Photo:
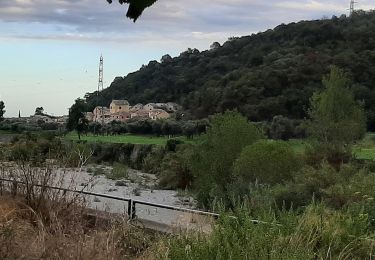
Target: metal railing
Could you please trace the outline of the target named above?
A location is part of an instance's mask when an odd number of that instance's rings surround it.
[[[158,208],[188,213],[210,217],[216,219],[220,216],[216,213],[198,210],[167,205],[156,203],[149,202],[128,198],[113,196],[105,194],[90,192],[82,190],[74,190],[66,188],[58,187],[27,183],[22,181],[0,178],[0,191],[2,194],[3,188],[3,182],[7,182],[11,184],[10,192],[12,196],[16,196],[17,194],[18,185],[29,185],[33,187],[38,187],[46,189],[61,191],[65,194],[68,192],[85,195],[93,196],[106,199],[127,202],[127,214],[130,220],[137,219],[136,210],[136,204],[141,205]],[[255,224],[263,224],[281,226],[280,224],[267,222],[258,220],[250,220]],[[229,217],[236,219],[235,215]],[[138,219],[142,221],[144,219]]]
[[[80,190],[74,190],[66,188],[50,186],[46,186],[44,185],[27,183],[22,181],[5,179],[0,177],[0,184],[1,190],[3,186],[3,182],[11,183],[11,188],[10,192],[13,196],[17,196],[18,185],[29,185],[33,187],[40,187],[46,189],[62,191],[64,194],[68,192],[98,197],[107,199],[120,201],[127,202],[127,214],[130,219],[136,219],[136,204],[142,205],[171,210],[200,215],[212,217],[216,219],[220,216],[216,213],[202,211],[193,209],[183,208],[174,206],[155,203],[132,199],[130,198],[126,198],[97,193]]]

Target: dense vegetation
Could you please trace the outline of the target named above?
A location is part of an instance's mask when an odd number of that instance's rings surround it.
[[[91,109],[97,104],[108,105],[112,99],[126,98],[132,103],[162,102],[173,101],[179,103],[190,112],[193,118],[203,118],[215,113],[235,108],[252,121],[270,121],[274,116],[282,115],[291,119],[300,119],[306,116],[310,98],[316,90],[322,89],[322,76],[328,72],[330,65],[337,65],[349,73],[351,79],[355,84],[351,87],[357,100],[363,101],[368,119],[367,123],[370,130],[375,130],[375,66],[375,13],[359,12],[350,17],[343,17],[279,25],[272,30],[240,38],[232,38],[221,46],[215,44],[211,50],[200,52],[195,49],[189,49],[178,57],[172,58],[168,55],[164,56],[160,62],[152,61],[138,71],[123,77],[117,77],[108,88],[102,92],[98,102],[96,93],[87,94],[86,97]]]
[[[209,233],[198,232],[173,236],[163,236],[155,241],[153,237],[141,232],[142,239],[126,236],[122,242],[132,248],[139,243],[133,241],[142,241],[140,249],[148,251],[152,259],[319,259],[371,259],[374,254],[375,242],[375,166],[373,161],[358,160],[352,156],[352,147],[362,138],[365,131],[363,106],[354,100],[348,75],[336,67],[332,67],[330,73],[323,78],[323,90],[315,93],[310,100],[309,117],[305,123],[306,131],[311,138],[304,141],[310,144],[302,151],[295,151],[288,141],[270,140],[262,133],[262,126],[253,123],[236,111],[228,111],[212,116],[206,134],[200,136],[196,142],[184,143],[177,139],[169,139],[165,146],[89,143],[64,143],[52,136],[19,136],[0,150],[0,160],[13,161],[18,164],[39,169],[46,165],[47,159],[56,158],[56,162],[69,166],[83,166],[82,157],[91,158],[94,163],[113,163],[113,169],[107,177],[113,179],[127,178],[127,166],[159,175],[159,186],[166,188],[187,188],[196,198],[200,206],[222,213]],[[112,253],[121,253],[124,248],[122,243],[113,248]],[[115,225],[114,230],[121,229]],[[53,248],[57,254],[62,253]]]
[[[197,199],[202,205],[219,207],[224,213],[213,227],[212,233],[208,234],[196,233],[165,240],[159,255],[161,259],[371,259],[374,254],[375,214],[374,190],[375,178],[373,163],[353,160],[351,153],[351,147],[355,141],[361,138],[365,127],[362,107],[354,101],[353,95],[349,89],[348,79],[343,71],[333,67],[330,74],[323,79],[324,91],[315,93],[310,102],[309,117],[306,126],[312,142],[311,151],[304,154],[298,154],[284,141],[262,140],[256,127],[238,114],[229,112],[216,116],[207,134],[206,141],[198,145],[190,157],[191,168],[197,175],[193,180],[193,187],[198,193]],[[254,222],[256,218],[267,222]]]

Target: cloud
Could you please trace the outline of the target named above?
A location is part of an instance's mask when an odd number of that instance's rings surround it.
[[[125,17],[127,7],[119,4],[116,0],[110,5],[104,0],[0,0],[0,32],[3,38],[50,40],[61,40],[103,42],[120,42],[141,41],[165,43],[180,40],[186,40],[189,36],[191,42],[222,40],[229,36],[249,34],[267,29],[283,22],[289,22],[304,19],[320,18],[324,15],[340,14],[346,11],[348,1],[336,0],[328,1],[318,0],[290,0],[286,1],[240,0],[160,0],[153,6],[145,11],[140,20],[135,23]],[[361,4],[367,8],[375,5],[369,0],[362,0]],[[17,30],[12,29],[12,23]]]

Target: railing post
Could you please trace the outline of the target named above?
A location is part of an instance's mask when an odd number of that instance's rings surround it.
[[[134,201],[132,201],[132,214],[131,219],[135,219],[136,217],[136,207],[135,206],[136,202]]]
[[[12,184],[12,195],[14,198],[17,194],[17,188],[18,184],[17,181],[13,181]]]
[[[132,217],[132,201],[130,198],[128,201],[128,204],[127,213],[130,220]]]

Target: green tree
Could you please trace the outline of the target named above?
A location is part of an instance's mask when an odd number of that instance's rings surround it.
[[[361,105],[356,102],[350,89],[351,83],[344,71],[336,67],[332,67],[330,74],[323,78],[323,84],[325,88],[322,92],[315,93],[311,99],[310,108],[308,112],[310,119],[307,123],[307,131],[309,135],[321,145],[321,148],[326,150],[326,156],[329,157],[333,154],[351,153],[351,145],[357,140],[362,138],[366,131],[366,121],[364,111]]]
[[[37,107],[35,111],[35,115],[44,115],[44,108],[42,107]]]
[[[262,138],[262,133],[255,125],[251,123],[243,116],[237,112],[228,111],[223,114],[218,114],[213,117],[211,122],[211,126],[208,130],[206,135],[205,140],[202,144],[197,146],[192,158],[192,171],[195,175],[196,180],[194,184],[197,189],[199,203],[208,207],[215,198],[225,198],[227,185],[232,181],[232,169],[234,161],[237,159],[243,148]]]
[[[6,111],[5,109],[5,105],[3,101],[0,101],[0,120],[1,122],[4,118],[4,115]]]
[[[88,127],[88,121],[85,117],[86,106],[87,106],[84,100],[79,98],[78,98],[72,106],[69,111],[69,115],[67,123],[67,129],[70,131],[77,131],[79,139],[80,139],[81,133],[85,131]]]

